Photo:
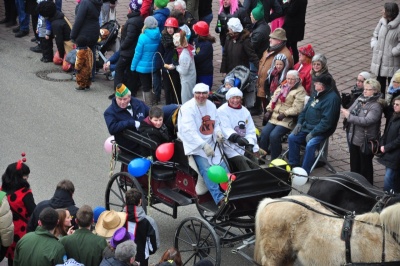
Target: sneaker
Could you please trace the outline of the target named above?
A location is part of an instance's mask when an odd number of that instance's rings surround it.
[[[29,31],[20,31],[16,33],[15,36],[15,37],[20,38],[28,35],[29,33]]]
[[[8,27],[12,27],[17,25],[17,22],[15,21],[10,21],[6,23],[5,26]]]
[[[38,53],[42,53],[42,50],[39,45],[38,45],[34,47],[30,47],[30,50],[33,52]]]
[[[29,41],[33,42],[37,42],[37,41],[36,37],[34,37]]]
[[[2,19],[4,20],[0,20],[0,24],[4,24],[8,23],[8,20],[6,19]]]
[[[43,57],[39,60],[45,63],[48,63],[54,61],[52,59],[48,59]]]
[[[20,31],[20,27],[18,26],[11,31],[14,33],[18,33]]]

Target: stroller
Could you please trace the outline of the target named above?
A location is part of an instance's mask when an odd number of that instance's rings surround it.
[[[255,102],[256,98],[256,82],[258,78],[256,74],[251,72],[248,68],[242,65],[237,66],[230,72],[226,75],[233,75],[235,82],[234,86],[239,88],[243,93],[243,104],[247,109],[254,107]],[[210,94],[208,99],[213,102],[217,107],[217,108],[226,102],[225,95],[228,90],[225,87],[223,83],[216,91]]]
[[[120,49],[120,40],[118,34],[120,27],[119,23],[115,20],[110,20],[102,25],[100,29],[100,33],[96,48],[96,72],[103,67],[103,64],[107,61],[106,54],[109,51],[113,51],[114,53]],[[106,75],[108,80],[112,79],[111,75],[107,73]]]

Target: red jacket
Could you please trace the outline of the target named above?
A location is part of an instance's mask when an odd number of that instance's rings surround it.
[[[299,77],[301,78],[303,87],[305,88],[307,95],[310,95],[311,91],[311,81],[312,79],[311,74],[312,64],[302,64],[299,62],[294,65],[294,70],[297,70],[299,73]]]

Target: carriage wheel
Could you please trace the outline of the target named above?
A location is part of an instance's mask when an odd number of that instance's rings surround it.
[[[201,259],[206,258],[212,262],[216,266],[220,266],[221,256],[221,250],[219,237],[209,223],[201,218],[193,217],[185,218],[178,227],[175,233],[174,246],[180,251],[182,259],[183,265],[193,265]]]
[[[141,186],[137,180],[133,176],[128,173],[124,172],[120,172],[113,175],[108,182],[105,194],[105,206],[107,210],[112,209],[116,211],[124,211],[125,203],[125,192],[130,189],[136,187],[142,194],[142,202],[143,202],[142,206],[145,211],[147,206],[146,201],[145,194]]]

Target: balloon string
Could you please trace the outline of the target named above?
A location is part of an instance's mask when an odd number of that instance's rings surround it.
[[[112,149],[110,163],[110,169],[109,176],[111,179],[111,175],[112,176],[115,169],[116,163],[117,149],[117,145],[114,139],[112,142],[111,140],[112,145]]]
[[[152,156],[147,157],[147,159],[151,161],[150,167],[148,173],[148,187],[147,204],[147,215],[151,216],[150,215],[151,199],[151,182],[152,170],[153,160]]]

